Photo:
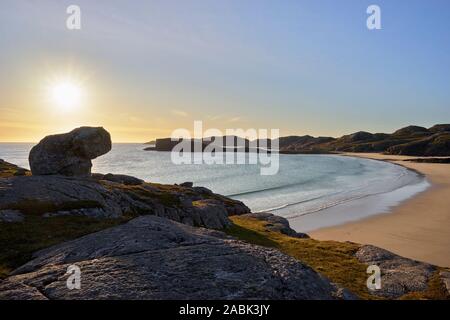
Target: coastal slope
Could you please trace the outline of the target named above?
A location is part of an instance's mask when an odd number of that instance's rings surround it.
[[[319,241],[291,229],[287,220],[267,213],[233,215],[231,210],[225,218],[229,223],[222,225],[219,230],[191,226],[174,221],[168,216],[159,218],[150,211],[141,211],[137,217],[124,215],[112,218],[104,215],[84,216],[76,209],[71,213],[47,215],[43,212],[13,212],[8,216],[7,209],[2,211],[0,239],[0,299],[359,299],[445,299],[450,296],[445,284],[449,282],[450,272],[433,265],[401,257],[380,248],[347,242]],[[383,269],[383,290],[372,292],[366,288],[366,267],[375,263]],[[67,268],[74,264],[82,268],[83,276],[83,290],[66,290]],[[2,161],[0,172],[3,180],[33,177],[29,172]],[[155,200],[161,199],[161,194],[170,193],[171,186],[163,186]],[[215,216],[215,211],[205,210],[205,214]],[[142,197],[141,192],[135,192],[134,198]],[[178,194],[190,193],[187,188]]]
[[[117,174],[90,174],[90,160],[98,155],[90,153],[90,140],[70,139],[74,136],[96,138],[103,129],[83,127],[64,135],[48,137],[41,142],[49,145],[37,145],[42,152],[40,159],[47,161],[45,174],[38,174],[0,160],[0,299],[275,299],[449,299],[450,270],[431,264],[402,257],[380,248],[356,243],[316,240],[292,230],[287,220],[268,213],[251,213],[244,204],[188,182],[178,185],[153,184],[134,177]],[[367,267],[375,264],[381,268],[382,289],[375,291],[367,288]],[[79,290],[69,290],[66,283],[75,264],[82,273],[82,284]],[[63,153],[49,146],[62,141],[67,149]]]
[[[317,230],[310,233],[314,238],[324,240],[350,241],[375,245],[392,251],[400,255],[446,267],[450,267],[450,164],[440,163],[434,163],[414,162],[415,157],[375,154],[348,153],[347,155],[389,161],[423,173],[432,185],[429,189],[406,201],[388,212],[357,221],[338,226]]]

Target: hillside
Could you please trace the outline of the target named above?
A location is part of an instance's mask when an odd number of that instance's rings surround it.
[[[285,153],[310,153],[314,151],[318,153],[331,152],[380,152],[389,154],[419,156],[450,156],[450,124],[439,124],[428,129],[423,127],[415,126],[409,126],[398,130],[391,134],[379,133],[374,134],[362,131],[351,134],[345,135],[337,139],[329,137],[315,138],[308,136],[280,138],[280,152]]]
[[[313,154],[343,152],[376,152],[399,155],[422,156],[450,156],[450,124],[439,124],[427,129],[427,128],[416,126],[409,126],[400,129],[391,134],[383,133],[372,133],[361,131],[343,136],[339,138],[329,137],[314,137],[309,135],[301,136],[293,136],[281,137],[278,142],[280,153],[287,154],[292,154],[307,153]],[[251,142],[249,140],[238,137],[234,137],[232,140],[237,148],[234,148],[235,151],[248,151],[270,148],[272,144],[272,140],[264,141],[260,140]],[[194,140],[190,140],[193,151],[195,143],[199,143],[202,151],[210,144],[223,146],[223,150],[233,150],[231,145],[226,141],[225,137],[214,137],[214,139]],[[171,151],[180,141],[172,141],[169,137],[155,140],[155,145],[144,149],[148,151]],[[216,147],[216,151],[221,150]]]

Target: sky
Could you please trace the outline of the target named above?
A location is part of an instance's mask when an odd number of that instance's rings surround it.
[[[160,0],[96,0],[2,0],[0,14],[0,142],[35,142],[49,134],[61,133],[83,125],[102,126],[112,133],[113,142],[143,142],[170,135],[177,128],[192,129],[194,120],[202,120],[204,128],[280,129],[281,135],[338,136],[362,130],[373,132],[392,132],[401,127],[412,124],[428,127],[438,123],[450,123],[450,1],[446,0],[281,0]],[[81,8],[81,30],[69,30],[66,26],[66,8],[73,3]],[[366,8],[373,3],[381,8],[381,30],[368,30]],[[66,105],[71,94],[77,96],[77,101]]]

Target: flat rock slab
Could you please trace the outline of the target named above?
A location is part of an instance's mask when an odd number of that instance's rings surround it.
[[[0,179],[0,210],[15,210],[24,214],[43,215],[50,212],[55,213],[59,211],[66,211],[84,209],[101,209],[99,210],[94,210],[92,216],[97,217],[108,217],[110,218],[122,216],[123,211],[120,205],[121,201],[121,196],[112,192],[97,182],[89,179],[53,175],[51,176],[29,176],[15,177]]]
[[[126,224],[102,231],[37,252],[33,260],[16,270],[13,275],[0,283],[0,299],[10,299],[16,297],[31,299],[228,299],[334,299],[338,294],[338,289],[325,278],[297,260],[276,250],[252,245],[229,238],[220,232],[201,228],[196,228],[154,216],[143,216],[133,220]],[[81,289],[69,290],[66,285],[68,265],[77,265],[81,270]]]

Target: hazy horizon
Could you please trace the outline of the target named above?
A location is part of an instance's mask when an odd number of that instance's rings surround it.
[[[411,125],[424,127],[429,128],[435,125],[444,123],[436,123],[429,126],[424,126],[416,124],[411,124],[396,128],[388,132],[378,132],[367,130],[359,130],[352,132],[348,132],[342,135],[336,136],[313,135],[309,134],[294,134],[296,133],[286,135],[280,134],[280,137],[295,136],[302,136],[309,135],[316,137],[329,137],[338,138],[344,135],[355,133],[361,131],[365,131],[371,133],[386,133],[390,134],[397,130],[405,127]],[[114,140],[114,137],[112,137],[112,142],[119,144],[144,144],[151,141],[158,139],[165,138],[170,138],[170,134],[166,136],[160,136],[148,139],[141,141],[122,141]],[[0,143],[38,143],[44,136],[39,139],[34,141],[4,141],[0,140]],[[67,133],[65,132],[53,132],[49,135]],[[237,129],[242,129],[246,130],[246,128],[234,128]],[[193,132],[188,126],[187,129]],[[70,131],[76,128],[73,128],[68,131]],[[107,130],[109,128],[104,128]],[[204,128],[205,130],[209,128]],[[225,137],[225,132],[224,135]]]
[[[114,142],[131,142],[140,143],[167,136],[176,128],[192,129],[194,120],[202,120],[205,128],[280,129],[280,135],[340,136],[358,131],[381,132],[389,133],[411,124],[427,127],[440,123],[450,123],[450,73],[450,45],[447,34],[450,29],[450,2],[445,0],[420,1],[352,0],[340,2],[330,0],[316,1],[239,1],[213,2],[204,0],[176,1],[53,1],[5,0],[0,15],[0,68],[0,142],[37,142],[46,135],[66,132],[80,126],[102,126],[109,130]],[[381,7],[382,30],[371,30],[366,28],[367,6],[377,4]],[[82,30],[66,29],[66,8],[72,4],[80,5]],[[77,104],[67,105],[66,95],[79,99]]]

